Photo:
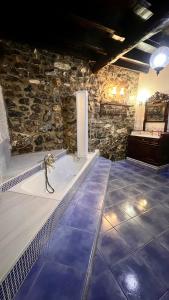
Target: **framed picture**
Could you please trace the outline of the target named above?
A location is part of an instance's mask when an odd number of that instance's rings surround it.
[[[164,130],[165,132],[167,128],[168,118],[168,105],[165,103],[146,103],[145,110],[145,116],[143,130],[145,130],[145,125],[149,122],[153,122],[155,123],[160,122],[158,123],[163,122],[165,123]]]
[[[166,105],[162,104],[150,104],[146,105],[145,113],[147,115],[145,116],[146,122],[164,122],[165,120],[165,115]]]

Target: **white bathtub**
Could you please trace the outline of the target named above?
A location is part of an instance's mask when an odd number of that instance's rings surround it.
[[[45,184],[45,175],[44,170],[39,171],[30,177],[21,182],[9,190],[14,192],[38,196],[45,198],[55,199],[58,203],[63,199],[79,180],[82,174],[84,174],[90,164],[97,155],[97,152],[93,153],[89,153],[88,158],[82,158],[78,159],[72,155],[65,155],[55,161],[54,168],[50,168],[48,172],[48,177],[50,185],[54,188],[55,192],[51,194],[46,191]]]

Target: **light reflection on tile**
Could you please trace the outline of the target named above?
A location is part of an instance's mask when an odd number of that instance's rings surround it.
[[[160,295],[161,297],[165,291],[165,289],[161,283],[156,279],[156,277],[151,271],[146,264],[141,261],[135,256],[130,256],[130,257],[113,267],[112,266],[112,271],[115,278],[119,284],[123,291],[127,297],[127,299],[131,299],[136,300],[138,299],[143,300],[152,300],[159,299]]]
[[[100,227],[100,232],[102,232],[102,233],[112,228],[112,226],[107,220],[105,217],[102,217],[101,228]]]
[[[111,208],[105,209],[104,214],[105,218],[109,221],[112,226],[115,226],[121,223],[121,222],[126,220],[130,218],[130,216],[128,215],[119,208],[117,207],[113,207]]]

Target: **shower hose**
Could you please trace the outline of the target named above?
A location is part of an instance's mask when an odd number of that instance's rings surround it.
[[[54,188],[50,185],[48,177],[48,171],[46,162],[44,160],[45,172],[45,179],[46,191],[51,194],[55,192]]]

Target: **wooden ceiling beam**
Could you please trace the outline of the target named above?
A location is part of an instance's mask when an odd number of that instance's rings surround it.
[[[123,67],[127,69],[128,69],[139,72],[148,73],[149,69],[149,65],[147,64],[142,63],[138,63],[138,61],[136,61],[122,57],[122,59],[121,57],[118,61],[117,60],[114,64],[118,66]]]
[[[83,38],[79,39],[71,38],[66,36],[62,36],[62,38],[60,40],[60,44],[63,44],[72,45],[70,46],[76,49],[83,49],[84,52],[87,49],[91,50],[91,51],[100,55],[106,56],[107,54],[106,50],[95,40],[92,41],[92,40],[88,38],[89,39],[85,39]]]
[[[124,57],[131,59],[132,59],[141,63],[149,64],[150,54],[142,51],[138,49],[134,48],[134,49],[127,53]]]
[[[160,43],[156,41],[154,37],[152,37],[148,39],[147,38],[146,43],[154,47],[158,48],[160,45]]]
[[[136,29],[136,33],[131,36],[129,42],[126,38],[126,41],[124,42],[116,49],[109,55],[101,59],[99,59],[93,67],[93,72],[97,72],[98,70],[104,66],[109,63],[114,63],[130,51],[137,46],[137,44],[150,38],[158,32],[165,28],[169,25],[169,4],[168,6],[168,10],[164,13],[163,8],[159,19],[159,15],[158,13],[158,18],[154,16],[148,20],[146,21],[144,26],[142,26],[142,31],[137,31]]]
[[[95,29],[104,33],[106,33],[110,35],[113,35],[115,31],[115,30],[109,27],[103,25],[94,21],[86,19],[86,18],[72,14],[70,14],[70,18],[79,25],[84,28],[91,29]]]

